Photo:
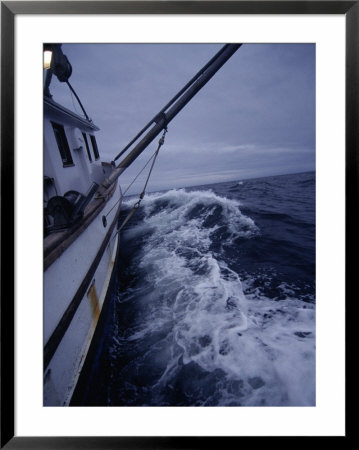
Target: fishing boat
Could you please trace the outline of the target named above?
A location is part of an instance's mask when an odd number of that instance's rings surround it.
[[[102,161],[96,135],[99,129],[89,117],[69,79],[72,72],[72,67],[60,44],[44,44],[44,68],[46,72],[44,86],[44,217],[44,401],[44,406],[66,406],[70,404],[90,350],[95,344],[94,335],[99,333],[98,325],[104,315],[114,281],[120,231],[139,207],[160,148],[163,144],[168,124],[228,60],[242,44],[226,44],[144,127],[112,161]],[[123,194],[119,185],[120,176],[161,132],[157,150],[153,156],[144,188],[134,206],[122,223],[118,223]],[[55,101],[50,92],[52,76],[68,86],[80,105],[83,115],[71,111]]]

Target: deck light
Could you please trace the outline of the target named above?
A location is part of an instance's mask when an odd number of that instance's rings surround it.
[[[45,50],[44,53],[44,69],[49,69],[51,68],[52,56],[52,51],[48,50]]]

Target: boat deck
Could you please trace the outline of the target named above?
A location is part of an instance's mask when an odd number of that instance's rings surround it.
[[[72,227],[68,229],[52,233],[45,237],[43,250],[44,254],[44,271],[62,254],[89,225],[93,221],[106,205],[107,201],[111,198],[115,191],[118,182],[115,182],[106,190],[102,196],[94,199],[86,208],[84,212],[84,215],[81,220]]]

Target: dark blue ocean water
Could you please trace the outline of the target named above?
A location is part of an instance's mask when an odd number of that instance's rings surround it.
[[[300,406],[315,405],[315,172],[222,183],[147,195],[132,220],[122,234],[118,284],[114,295],[108,334],[92,388],[86,401],[88,405],[131,406]],[[125,217],[134,201],[129,199],[121,216]]]

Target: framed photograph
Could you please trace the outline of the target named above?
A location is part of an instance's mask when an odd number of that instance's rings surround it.
[[[347,437],[345,356],[346,348],[346,296],[354,289],[346,268],[356,241],[357,220],[350,213],[358,192],[358,46],[359,2],[207,1],[22,2],[1,2],[1,209],[1,448],[195,448],[250,437]]]

